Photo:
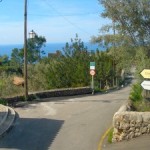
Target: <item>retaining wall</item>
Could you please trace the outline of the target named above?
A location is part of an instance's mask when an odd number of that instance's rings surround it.
[[[114,142],[118,142],[119,141],[131,139],[135,137],[137,137],[143,134],[147,134],[150,133],[150,112],[137,112],[131,111],[131,109],[130,105],[126,104],[125,104],[114,114],[113,121],[114,132],[113,133],[113,137],[112,141]]]
[[[57,97],[64,96],[68,96],[79,95],[92,93],[92,89],[89,87],[83,87],[79,88],[70,88],[62,89],[50,90],[37,92],[33,92],[29,94],[29,99],[27,100],[32,100],[44,98]],[[4,99],[8,102],[8,105],[13,105],[17,102],[22,101],[24,100],[24,96],[19,96],[15,97],[8,98]]]

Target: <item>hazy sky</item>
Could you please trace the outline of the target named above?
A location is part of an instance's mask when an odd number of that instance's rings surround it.
[[[91,39],[91,36],[99,34],[99,30],[101,26],[109,22],[109,21],[100,17],[100,14],[103,10],[102,6],[99,4],[98,0],[28,0],[28,33],[33,29],[37,34],[43,36],[47,39],[47,43],[60,42],[69,42],[72,37],[74,39],[76,32],[82,40],[82,41],[87,42]],[[24,22],[24,0],[3,0],[0,3],[0,45],[7,44],[23,44]]]

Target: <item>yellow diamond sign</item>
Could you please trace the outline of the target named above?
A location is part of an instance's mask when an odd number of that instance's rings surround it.
[[[150,78],[150,69],[144,69],[140,74],[145,78]]]

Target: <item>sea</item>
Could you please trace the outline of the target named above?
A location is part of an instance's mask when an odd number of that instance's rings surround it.
[[[48,53],[54,53],[58,50],[63,51],[63,47],[64,48],[66,43],[48,43],[45,45],[46,46],[41,49],[44,50],[45,54],[44,56],[48,56]],[[0,56],[7,55],[10,59],[11,54],[13,49],[16,48],[20,49],[23,48],[23,44],[9,44],[7,45],[0,45]],[[101,47],[97,44],[92,44],[89,42],[85,43],[84,44],[86,48],[87,46],[87,50],[90,52],[91,51],[95,51],[97,49],[102,50],[102,51],[106,49],[103,47]]]

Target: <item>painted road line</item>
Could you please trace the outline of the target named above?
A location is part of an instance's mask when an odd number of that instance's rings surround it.
[[[104,140],[108,134],[112,127],[112,126],[108,129],[107,129],[101,138],[98,146],[98,150],[102,150],[102,145]]]

